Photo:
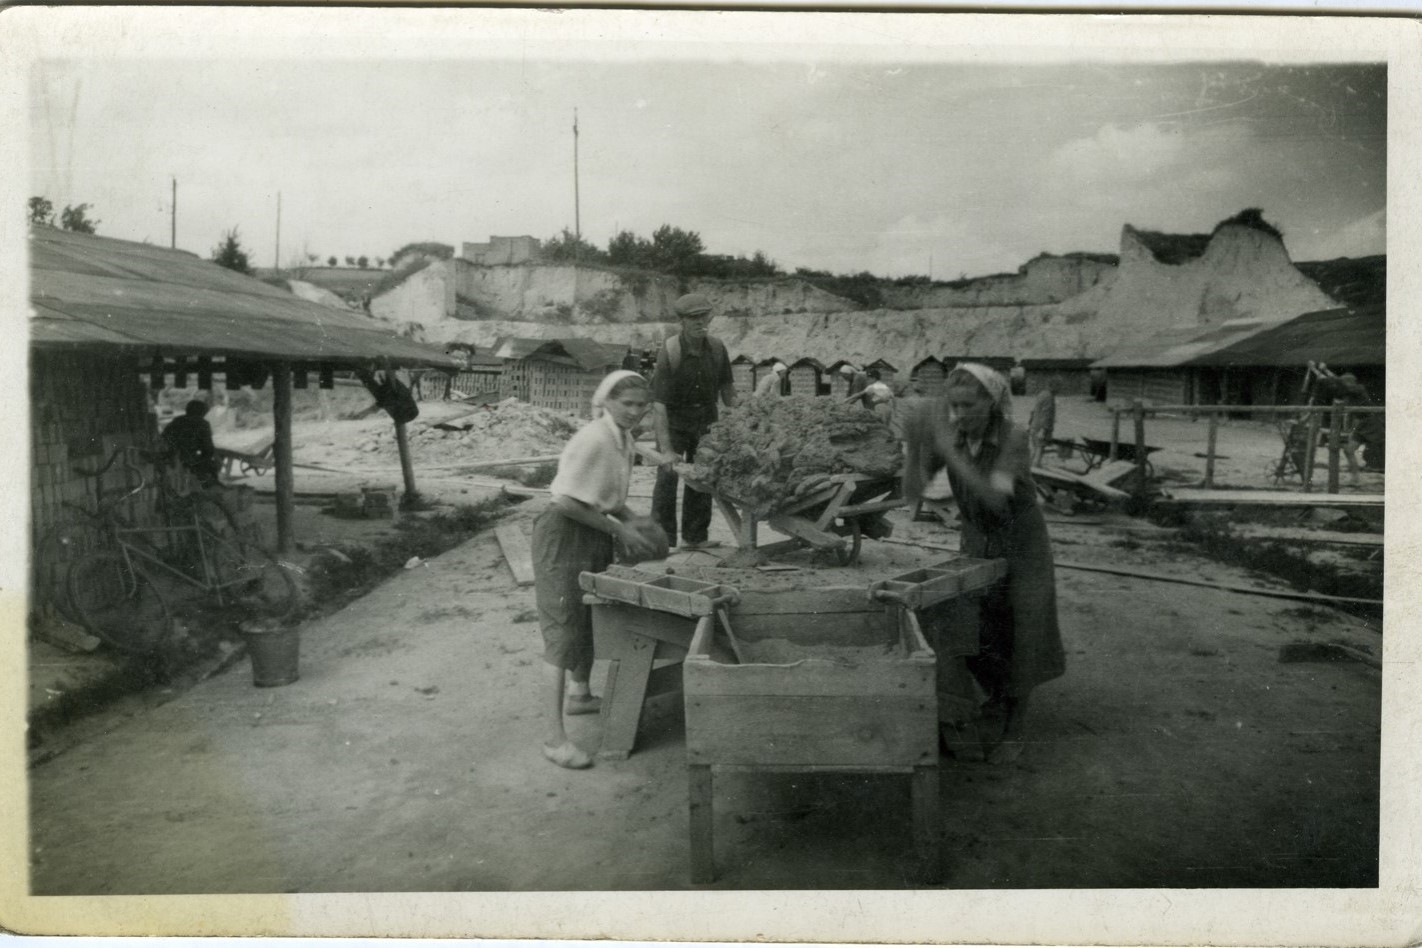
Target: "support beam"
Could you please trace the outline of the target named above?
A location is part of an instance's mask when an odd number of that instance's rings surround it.
[[[1327,493],[1336,494],[1340,489],[1340,455],[1342,431],[1343,404],[1341,400],[1334,400],[1329,415],[1329,443],[1327,477]]]
[[[1214,481],[1219,417],[1217,414],[1210,414],[1208,422],[1206,463],[1203,487],[1208,488],[1214,488]]]
[[[402,422],[394,422],[397,445],[404,485],[404,495],[402,503],[406,505],[413,504],[418,496],[408,440],[406,425]]]
[[[292,409],[291,368],[287,362],[274,363],[272,371],[274,427],[273,449],[275,464],[275,491],[278,553],[290,553],[294,547],[293,525],[294,507],[294,486],[292,444]]]

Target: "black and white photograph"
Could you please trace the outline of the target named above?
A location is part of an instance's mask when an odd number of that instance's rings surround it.
[[[497,9],[30,8],[16,13],[3,85],[9,175],[3,242],[16,441],[8,455],[10,668],[5,838],[14,851],[3,925],[27,934],[239,934],[1126,943],[1404,943],[1415,860],[1415,640],[1404,598],[1413,412],[1405,323],[1416,306],[1417,21],[1386,18]]]

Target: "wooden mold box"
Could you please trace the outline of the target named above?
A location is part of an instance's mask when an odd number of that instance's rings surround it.
[[[728,665],[712,658],[711,639],[726,632],[704,621],[693,639],[683,669],[688,764],[768,770],[842,770],[903,773],[937,763],[937,722],[934,656],[912,611],[875,602],[860,587],[781,593],[742,593],[740,602],[719,613],[728,614],[741,663]]]

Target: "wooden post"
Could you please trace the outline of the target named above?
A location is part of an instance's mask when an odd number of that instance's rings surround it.
[[[1120,437],[1120,409],[1112,409],[1112,429],[1110,450],[1108,460],[1113,461],[1117,459],[1118,455],[1118,448]]]
[[[1132,410],[1134,425],[1134,435],[1136,455],[1135,461],[1136,469],[1136,492],[1144,493],[1146,484],[1145,407],[1142,399],[1135,399]]]
[[[289,553],[293,550],[294,481],[293,477],[291,369],[289,363],[279,362],[274,364],[272,373],[274,426],[273,449],[275,468],[275,492],[278,553]]]
[[[1329,493],[1338,493],[1340,489],[1340,456],[1342,428],[1343,405],[1342,401],[1334,399],[1330,413],[1327,489]]]
[[[394,426],[404,485],[404,493],[403,504],[408,505],[413,503],[418,496],[405,423],[396,421]]]
[[[1214,484],[1215,462],[1219,416],[1217,412],[1210,412],[1209,419],[1207,437],[1206,463],[1204,481],[1204,488],[1213,488]]]
[[[1310,409],[1307,427],[1307,442],[1304,453],[1303,492],[1311,492],[1316,455],[1317,444],[1321,426],[1321,417],[1318,411]]]

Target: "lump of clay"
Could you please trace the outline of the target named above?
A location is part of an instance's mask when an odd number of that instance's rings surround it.
[[[902,461],[901,446],[887,425],[871,412],[830,397],[793,396],[773,399],[750,399],[724,413],[700,440],[695,460],[694,480],[767,512],[783,504],[807,478],[853,472],[873,477],[894,477],[899,473]]]

